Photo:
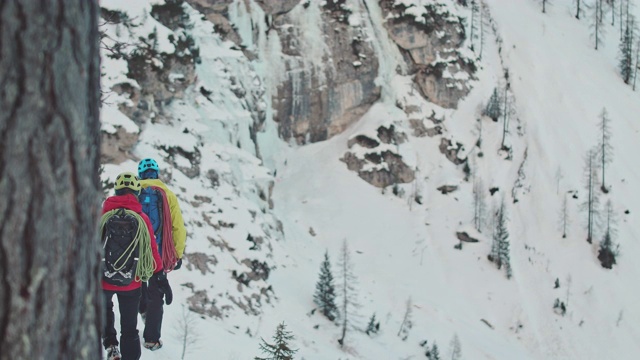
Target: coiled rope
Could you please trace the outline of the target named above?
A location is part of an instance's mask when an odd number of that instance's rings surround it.
[[[157,190],[161,193],[162,199],[162,260],[164,271],[167,273],[171,271],[175,268],[177,261],[177,250],[176,252],[173,236],[173,232],[171,212],[165,191],[161,187],[152,186],[153,190]]]
[[[103,234],[105,223],[118,212],[124,210],[126,214],[133,216],[138,222],[137,232],[134,239],[120,257],[112,265],[116,271],[122,270],[133,254],[136,246],[139,248],[139,258],[136,269],[136,276],[139,280],[144,282],[148,281],[155,271],[156,265],[151,246],[151,239],[145,221],[140,215],[133,211],[126,209],[114,209],[103,214],[100,223],[100,234]]]

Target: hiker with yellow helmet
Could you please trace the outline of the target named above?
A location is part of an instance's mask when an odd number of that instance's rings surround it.
[[[141,283],[152,278],[158,282],[167,282],[150,220],[143,212],[137,197],[141,190],[141,184],[136,175],[130,172],[125,172],[118,175],[115,182],[115,196],[108,197],[103,204],[100,234],[104,251],[102,261],[102,286],[106,308],[106,322],[103,335],[103,345],[107,351],[107,360],[136,360],[141,358],[141,348],[137,324],[138,308],[141,295]],[[113,295],[117,295],[120,315],[121,335],[118,343],[113,307]]]

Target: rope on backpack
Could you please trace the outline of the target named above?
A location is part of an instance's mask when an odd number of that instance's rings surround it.
[[[151,240],[147,226],[143,218],[137,213],[131,210],[125,209],[125,213],[134,217],[138,222],[138,227],[134,239],[121,256],[116,261],[113,265],[116,271],[122,270],[133,254],[135,247],[138,246],[139,250],[139,257],[136,269],[136,275],[141,281],[145,282],[149,280],[154,273],[156,266],[155,260],[153,256],[151,245]],[[100,233],[103,233],[106,222],[119,211],[124,209],[115,209],[105,213],[101,218],[100,227]]]
[[[173,270],[177,262],[177,253],[173,238],[173,232],[171,212],[165,192],[162,188],[153,186],[153,190],[158,190],[162,197],[162,232],[162,259],[164,271],[167,273]]]

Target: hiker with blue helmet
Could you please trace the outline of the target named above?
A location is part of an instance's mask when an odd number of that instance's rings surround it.
[[[139,198],[143,211],[150,219],[165,272],[180,269],[182,262],[182,257],[184,253],[186,237],[186,230],[176,195],[159,179],[159,167],[157,162],[149,157],[139,161],[138,172],[142,189]],[[162,348],[161,332],[163,313],[163,300],[164,294],[156,282],[150,280],[142,289],[142,297],[140,302],[139,311],[142,315],[145,322],[144,339],[144,347],[153,351]],[[168,305],[172,302],[165,298]]]
[[[143,212],[137,197],[141,190],[140,182],[134,173],[125,172],[118,175],[115,182],[115,196],[108,197],[103,204],[100,231],[103,251],[102,264],[102,286],[105,302],[106,322],[103,331],[103,345],[107,353],[107,360],[138,360],[141,356],[141,350],[137,322],[139,302],[141,295],[141,283],[150,279],[161,284],[166,281],[166,275],[163,271],[162,264],[152,227],[148,217]],[[113,298],[115,294],[118,299],[121,332],[120,341],[118,341],[113,308]]]

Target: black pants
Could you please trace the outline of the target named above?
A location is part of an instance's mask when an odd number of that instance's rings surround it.
[[[106,321],[103,338],[103,345],[106,348],[112,345],[120,345],[120,349],[122,356],[122,360],[138,360],[141,356],[141,352],[140,341],[137,326],[138,307],[141,293],[140,288],[128,291],[114,291],[102,290],[105,298],[106,316]],[[118,343],[117,334],[115,327],[115,318],[112,299],[114,294],[118,297],[121,330],[120,343]]]
[[[145,326],[143,334],[145,342],[158,342],[161,337],[161,331],[163,316],[163,307],[164,303],[163,298],[164,294],[159,290],[154,276],[147,283],[143,283],[142,290],[142,295],[139,308],[140,313],[146,313]]]

